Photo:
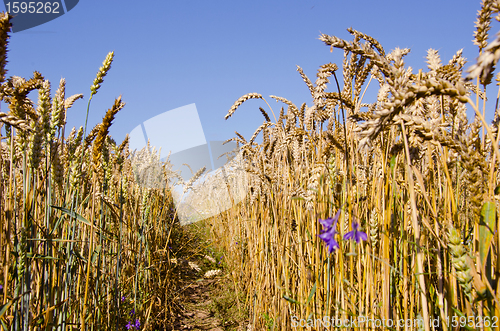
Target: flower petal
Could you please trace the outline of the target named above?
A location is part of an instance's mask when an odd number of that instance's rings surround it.
[[[366,241],[367,239],[367,234],[365,232],[361,231],[357,231],[355,237],[356,242],[359,244],[360,241]]]
[[[343,240],[348,240],[354,237],[355,237],[356,231],[354,230],[352,231],[351,231],[345,234],[343,238],[345,239]]]
[[[320,219],[319,221],[324,228],[329,228],[331,227],[333,222],[333,218],[329,218],[325,219]]]

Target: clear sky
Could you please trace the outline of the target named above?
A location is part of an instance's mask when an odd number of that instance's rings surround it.
[[[420,67],[426,69],[425,56],[428,48],[438,49],[444,64],[462,47],[467,61],[475,61],[479,51],[472,41],[475,21],[481,1],[469,0],[349,0],[223,1],[217,0],[207,1],[183,0],[172,1],[84,0],[68,13],[54,20],[30,29],[12,34],[9,46],[7,74],[30,78],[36,69],[51,81],[54,93],[61,77],[67,80],[66,96],[83,92],[85,99],[78,101],[68,113],[68,127],[83,125],[91,85],[98,69],[109,51],[115,51],[113,66],[90,106],[89,129],[100,122],[106,111],[120,94],[127,106],[118,113],[110,132],[118,143],[137,126],[162,113],[195,103],[207,141],[225,140],[234,136],[235,130],[249,138],[263,120],[258,107],[269,110],[262,100],[249,100],[226,122],[224,117],[231,106],[242,95],[252,92],[261,93],[277,113],[280,107],[269,95],[282,96],[299,105],[305,102],[310,106],[312,101],[307,87],[296,70],[298,64],[314,82],[319,65],[332,62],[342,65],[343,50],[334,49],[332,53],[318,38],[321,32],[352,40],[346,29],[352,27],[379,40],[387,52],[397,47],[412,49],[405,61],[417,72]],[[498,26],[493,26],[491,36],[498,32]]]

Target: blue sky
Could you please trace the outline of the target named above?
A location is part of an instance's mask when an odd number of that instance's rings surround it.
[[[379,40],[387,52],[397,47],[412,49],[405,62],[416,70],[426,67],[425,59],[427,48],[437,48],[445,64],[462,47],[467,61],[474,62],[479,52],[472,42],[475,20],[481,1],[467,0],[399,1],[389,0],[357,0],[217,1],[134,1],[90,0],[81,2],[70,12],[48,23],[10,35],[7,75],[31,77],[35,69],[51,81],[54,93],[62,76],[67,80],[66,96],[83,92],[85,99],[78,101],[68,113],[68,127],[83,125],[91,84],[108,51],[116,52],[113,65],[101,88],[92,101],[89,118],[89,129],[100,122],[106,111],[120,94],[126,105],[117,115],[109,133],[119,142],[138,125],[164,112],[195,103],[207,141],[225,140],[234,136],[234,130],[248,138],[264,120],[257,107],[269,108],[262,100],[248,100],[228,121],[223,120],[228,110],[239,97],[250,92],[261,93],[277,113],[280,107],[269,95],[282,96],[299,105],[303,103],[312,104],[310,93],[295,68],[299,64],[313,81],[320,65],[333,61],[341,67],[343,52],[337,49],[330,53],[329,48],[317,39],[321,32],[350,40],[347,28],[352,27]],[[498,30],[493,26],[492,35]]]

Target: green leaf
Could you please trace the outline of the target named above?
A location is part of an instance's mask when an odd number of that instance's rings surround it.
[[[51,207],[59,210],[67,214],[71,217],[73,217],[82,222],[90,226],[92,226],[91,223],[82,216],[79,214],[66,208],[52,205]]]
[[[450,307],[461,317],[463,317],[467,318],[464,314],[455,308],[454,307]],[[471,327],[466,324],[462,326],[464,328],[471,331],[475,331],[476,329]]]
[[[310,292],[308,299],[306,303],[306,305],[308,305],[312,299],[316,291],[317,287],[317,283],[316,281],[313,287]]]
[[[61,222],[63,218],[62,215],[57,221],[52,230],[50,231],[49,236],[50,237],[52,236],[54,232],[57,228]]]
[[[51,207],[61,211],[65,213],[71,217],[73,217],[85,224],[90,225],[88,226],[93,226],[89,221],[79,214],[66,208],[52,205]],[[111,236],[116,239],[117,237],[116,235],[109,232],[97,226],[94,226],[97,230],[99,235],[99,231],[101,231],[109,236]],[[105,236],[103,237],[107,240],[111,240],[112,239],[106,236]]]
[[[6,304],[1,306],[0,311],[0,318],[4,317],[3,316],[11,305],[17,301],[22,297],[27,294],[31,292],[29,291],[23,293],[17,297],[11,300],[7,303]],[[7,328],[3,328],[6,330],[7,330]]]
[[[0,308],[0,317],[1,317],[6,313],[7,309],[11,306],[13,302],[11,301],[10,301],[4,305]]]
[[[102,246],[100,245],[98,245],[95,249],[92,256],[91,261],[92,264],[94,264],[96,259],[99,255],[100,251],[101,253]]]
[[[300,306],[300,303],[296,300],[285,295],[283,295],[283,298],[291,303],[295,304],[299,304]]]
[[[8,328],[5,323],[3,319],[4,318],[0,318],[0,322],[3,328],[3,330],[8,330]]]
[[[481,212],[479,227],[479,250],[480,260],[483,267],[484,268],[488,254],[492,239],[493,239],[496,217],[496,207],[494,202],[485,202],[482,207]]]
[[[395,172],[394,171],[394,170],[396,163],[396,155],[393,155],[390,160],[390,165],[391,173]]]

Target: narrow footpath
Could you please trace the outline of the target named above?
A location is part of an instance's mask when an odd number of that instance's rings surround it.
[[[250,331],[241,298],[236,295],[232,281],[218,262],[212,256],[198,253],[188,257],[171,259],[175,266],[175,272],[179,276],[179,280],[174,300],[175,314],[175,319],[170,330],[217,331]]]

